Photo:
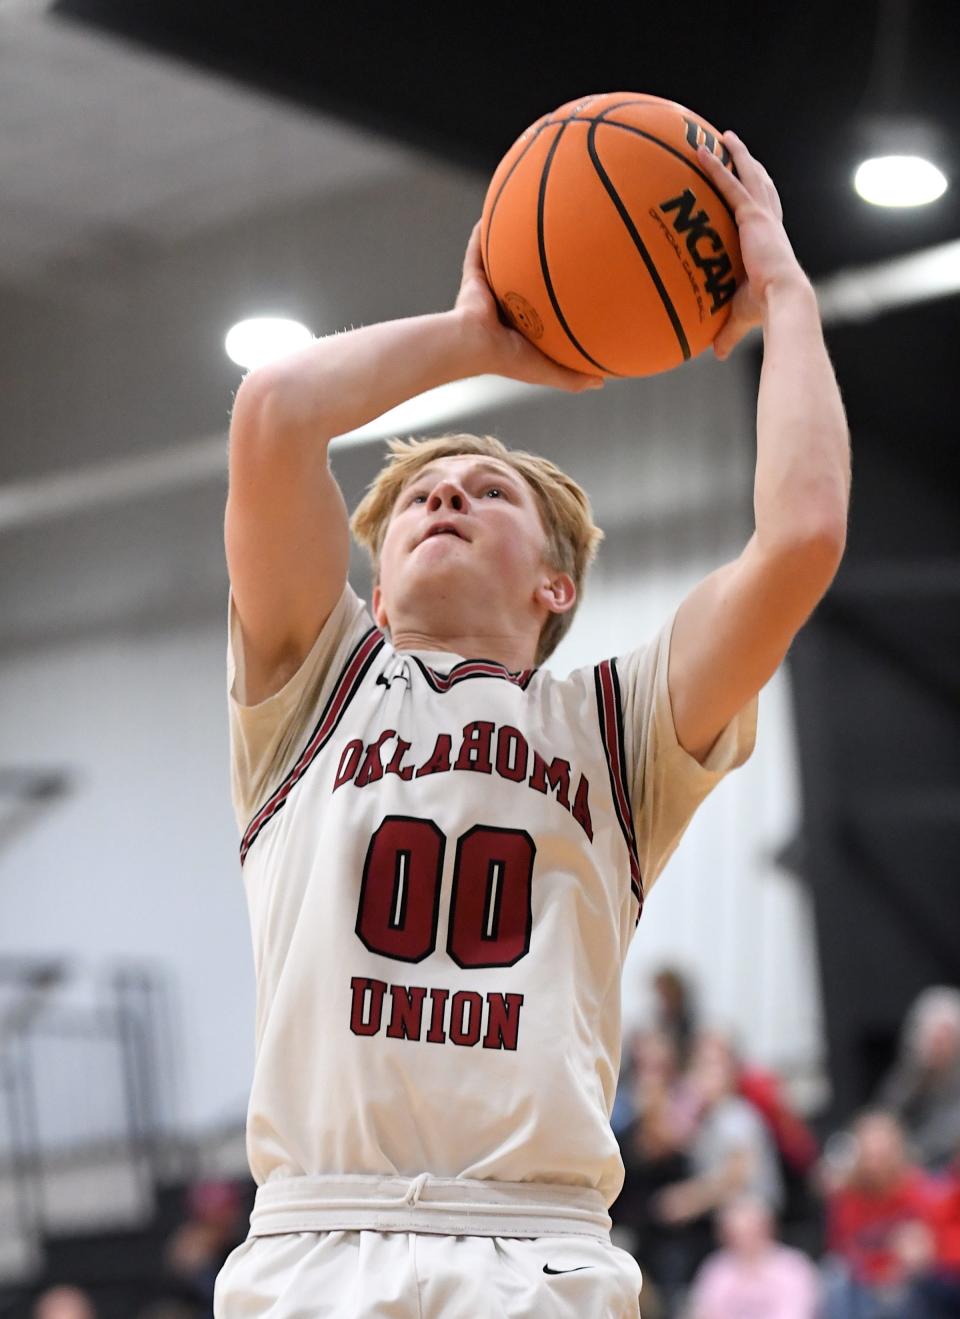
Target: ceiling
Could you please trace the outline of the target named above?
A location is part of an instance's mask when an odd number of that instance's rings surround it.
[[[944,135],[945,162],[957,175],[960,119],[960,9],[954,0],[815,0],[775,7],[761,0],[691,0],[676,6],[603,0],[588,6],[493,3],[471,7],[429,0],[405,5],[359,0],[346,4],[309,5],[288,0],[225,7],[209,0],[171,0],[147,6],[132,0],[59,0],[54,8],[202,66],[434,152],[438,157],[489,172],[524,127],[557,104],[597,91],[637,90],[667,97],[690,107],[720,129],[733,128],[766,165],[781,192],[792,238],[802,262],[815,276],[960,235],[960,188],[925,210],[905,214],[864,206],[848,186],[864,117],[896,110],[925,118]]]

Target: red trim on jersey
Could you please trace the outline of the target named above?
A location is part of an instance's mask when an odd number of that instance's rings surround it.
[[[627,779],[623,721],[619,681],[615,661],[608,659],[595,666],[595,681],[601,738],[606,756],[615,811],[627,846],[630,868],[631,888],[638,903],[637,922],[642,912],[643,900],[643,887]]]
[[[446,676],[441,674],[428,666],[413,653],[410,657],[415,660],[432,689],[440,693],[445,693],[460,681],[477,677],[488,677],[504,679],[525,690],[537,669],[526,669],[522,671],[511,672],[503,665],[496,661],[482,659],[461,661],[454,665]]]
[[[241,842],[240,861],[242,867],[250,847],[263,827],[285,804],[290,792],[330,738],[376,655],[384,644],[384,637],[376,627],[372,627],[361,639],[346,662],[329,698],[323,712],[306,745],[286,778],[251,820]]]

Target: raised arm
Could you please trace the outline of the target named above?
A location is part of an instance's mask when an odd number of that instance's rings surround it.
[[[368,422],[407,399],[449,381],[489,372],[573,391],[591,386],[596,378],[565,370],[537,351],[523,336],[501,324],[479,261],[479,224],[470,237],[456,306],[449,311],[377,324],[324,338],[279,361],[249,372],[236,392],[230,428],[229,487],[225,519],[225,544],[232,589],[244,638],[248,703],[256,703],[278,690],[301,663],[344,589],[349,555],[348,518],[344,500],[328,463],[330,440]]]
[[[726,724],[772,675],[785,656],[793,638],[829,587],[844,552],[850,484],[850,439],[839,390],[826,349],[814,290],[797,262],[783,227],[781,205],[771,179],[733,133],[723,135],[741,177],[735,178],[712,154],[701,151],[701,162],[734,208],[748,280],[736,293],[731,318],[714,345],[722,358],[754,323],[763,325],[764,353],[757,408],[757,457],[754,491],[755,531],[740,556],[711,574],[693,590],[680,607],[674,624],[669,667],[669,688],[678,740],[689,753],[703,761]]]

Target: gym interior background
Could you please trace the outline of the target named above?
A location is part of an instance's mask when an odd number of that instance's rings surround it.
[[[849,175],[870,139],[923,127],[955,180],[960,96],[953,5],[886,0],[773,7],[755,3],[591,5],[588,13],[515,5],[460,13],[454,5],[232,6],[107,0],[17,0],[0,6],[0,960],[0,1287],[7,1313],[21,1313],[38,1279],[64,1280],[92,1234],[133,1242],[194,1175],[244,1177],[243,1124],[253,1051],[254,976],[229,792],[224,667],[227,580],[222,543],[228,418],[241,373],[222,350],[226,329],[245,315],[287,314],[317,334],[452,305],[465,245],[495,163],[527,123],[574,95],[624,88],[670,97],[737,131],[777,182],[796,253],[816,284],[853,438],[854,491],[847,554],[835,584],[761,698],[757,752],[700,810],[643,916],[623,984],[626,1028],[647,1019],[652,971],[669,964],[690,978],[706,1022],[735,1032],[744,1051],[782,1076],[800,1110],[826,1133],[865,1103],[893,1056],[906,1010],[923,988],[960,979],[955,883],[960,834],[960,523],[956,413],[960,188],[914,210],[871,208],[853,193]],[[738,552],[750,531],[759,342],[754,338],[722,365],[708,354],[671,373],[579,398],[489,379],[449,393],[415,421],[418,434],[454,427],[489,432],[552,457],[586,485],[606,536],[576,627],[549,664],[558,672],[642,642],[703,574]],[[378,467],[390,421],[336,441],[333,467],[352,506]],[[356,554],[350,580],[365,595],[370,575]]]

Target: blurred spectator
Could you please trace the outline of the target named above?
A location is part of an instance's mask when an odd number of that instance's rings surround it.
[[[784,1093],[782,1080],[775,1072],[744,1061],[728,1037],[716,1031],[708,1037],[714,1048],[726,1052],[736,1072],[736,1090],[762,1117],[775,1148],[783,1186],[782,1219],[795,1224],[798,1219],[812,1223],[820,1217],[813,1200],[810,1176],[816,1166],[820,1151],[817,1139],[803,1120],[793,1109]]]
[[[926,989],[914,1003],[904,1025],[900,1055],[878,1091],[877,1105],[894,1113],[900,1119],[921,1162],[930,1169],[943,1168],[960,1148],[960,990],[939,986]]]
[[[96,1319],[96,1311],[91,1300],[81,1289],[72,1286],[60,1285],[46,1290],[35,1301],[32,1313],[32,1319]]]
[[[824,1269],[827,1282],[825,1319],[921,1319],[910,1306],[911,1281],[921,1263],[918,1239],[928,1240],[937,1206],[932,1179],[909,1161],[901,1125],[893,1115],[878,1111],[863,1113],[853,1128],[854,1143],[851,1165],[827,1194],[829,1257]]]
[[[811,1261],[801,1252],[780,1244],[774,1238],[772,1216],[767,1206],[757,1198],[741,1197],[719,1212],[719,1234],[724,1247],[708,1258],[698,1273],[692,1291],[685,1319],[815,1319],[820,1291],[818,1273]]]
[[[667,1121],[651,1121],[647,1139],[655,1142],[662,1132],[662,1161],[657,1170],[659,1190],[648,1177],[646,1245],[651,1254],[644,1255],[642,1242],[637,1257],[659,1284],[668,1307],[677,1303],[701,1263],[714,1247],[712,1212],[732,1199],[749,1192],[777,1209],[782,1199],[782,1185],[775,1152],[761,1116],[736,1093],[737,1073],[728,1048],[718,1048],[713,1036],[703,1035],[696,1041],[690,1068],[665,1110]]]
[[[949,1175],[937,1181],[933,1211],[926,1224],[909,1224],[902,1230],[897,1243],[898,1254],[911,1279],[909,1310],[912,1319],[960,1319],[960,1158]]]
[[[672,1041],[680,1067],[686,1066],[689,1060],[695,1027],[695,1016],[689,984],[680,971],[671,967],[663,967],[655,975],[652,982],[655,998],[654,1016],[657,1029]]]
[[[652,1311],[651,1295],[661,1286],[668,1293],[687,1282],[685,1261],[689,1253],[683,1230],[662,1222],[650,1212],[657,1191],[688,1176],[690,1169],[686,1148],[692,1138],[694,1113],[680,1075],[676,1047],[669,1037],[657,1030],[647,1030],[633,1036],[629,1066],[629,1100],[632,1118],[618,1135],[625,1172],[623,1191],[610,1211],[615,1224],[630,1230],[633,1251],[645,1273],[644,1315]]]
[[[212,1316],[214,1286],[217,1275],[228,1254],[246,1236],[246,1224],[243,1219],[243,1201],[239,1188],[231,1181],[197,1182],[190,1190],[187,1199],[188,1219],[170,1236],[165,1249],[165,1261],[168,1271],[179,1280],[189,1285],[191,1291],[207,1306],[206,1313]]]
[[[734,1197],[750,1192],[776,1211],[782,1206],[783,1185],[773,1145],[764,1122],[753,1106],[737,1094],[739,1079],[736,1061],[727,1043],[719,1036],[705,1033],[697,1041],[687,1079],[697,1115],[695,1129],[689,1148],[692,1177],[664,1189],[658,1198],[658,1212],[665,1221],[682,1222],[710,1213]]]
[[[774,1072],[751,1065],[739,1064],[737,1092],[756,1108],[763,1118],[778,1151],[785,1171],[797,1177],[803,1177],[814,1169],[819,1155],[818,1143],[813,1133],[800,1116],[794,1111],[784,1094],[781,1078]]]

